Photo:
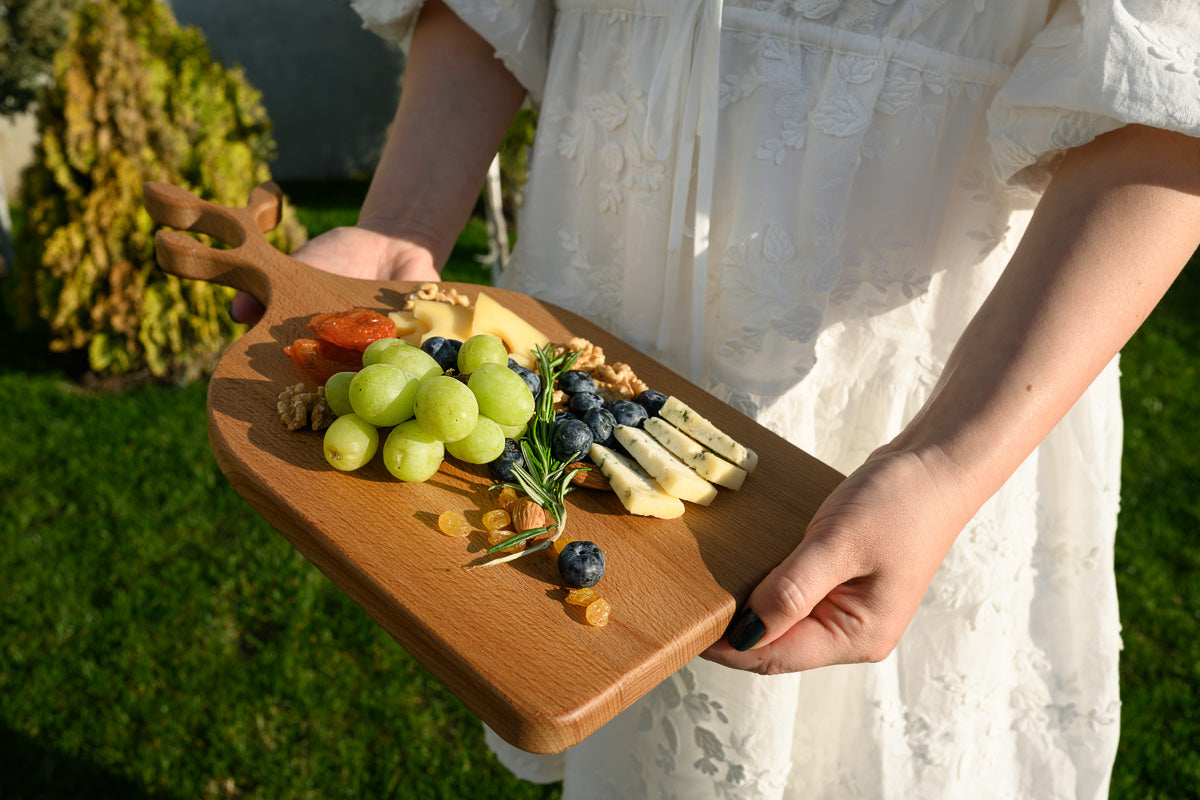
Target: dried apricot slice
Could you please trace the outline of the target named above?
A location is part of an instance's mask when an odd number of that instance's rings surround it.
[[[320,339],[340,347],[361,352],[372,342],[385,337],[394,337],[396,333],[396,326],[390,318],[374,310],[362,308],[354,308],[348,310],[318,315],[311,319],[308,326]]]
[[[321,339],[301,338],[295,340],[292,344],[284,347],[285,352],[293,363],[301,369],[314,381],[323,384],[334,374],[345,371],[356,371],[362,368],[362,356],[359,352],[341,347]]]

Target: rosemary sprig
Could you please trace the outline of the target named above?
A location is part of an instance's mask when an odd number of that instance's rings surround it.
[[[555,349],[538,346],[533,351],[542,381],[542,387],[526,435],[519,441],[526,464],[512,468],[517,483],[497,483],[495,487],[508,486],[524,492],[550,514],[554,524],[517,533],[487,549],[486,553],[492,555],[553,530],[552,535],[536,546],[501,557],[476,566],[491,566],[513,560],[549,547],[564,532],[567,516],[565,497],[573,489],[572,477],[583,468],[568,468],[569,464],[583,454],[576,453],[569,461],[560,461],[552,455],[552,438],[554,423],[553,389],[559,376],[573,367],[581,351],[555,353]]]

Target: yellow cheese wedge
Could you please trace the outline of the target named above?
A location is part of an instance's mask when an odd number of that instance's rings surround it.
[[[676,457],[694,470],[703,478],[717,485],[734,490],[740,489],[746,476],[746,471],[711,452],[666,421],[658,417],[651,417],[645,421],[643,428]]]
[[[417,345],[421,343],[423,335],[429,331],[429,325],[417,318],[413,311],[393,311],[388,315],[396,327],[396,337]]]
[[[615,430],[616,438],[645,471],[668,493],[683,500],[707,506],[717,497],[717,490],[714,486],[673,455],[649,434],[640,429],[619,424]]]
[[[599,444],[593,444],[589,452],[591,459],[608,479],[618,497],[626,509],[632,514],[667,519],[677,518],[683,514],[685,509],[682,501],[664,490],[635,464],[622,456]]]
[[[436,336],[464,341],[472,336],[472,326],[474,311],[471,307],[455,305],[434,300],[415,299],[412,312],[417,320],[427,326],[426,332],[421,335],[421,341]]]
[[[534,368],[535,362],[532,352],[535,346],[547,347],[550,339],[544,334],[517,314],[481,292],[475,302],[472,324],[472,334],[487,333],[500,338],[505,344],[512,358],[519,363],[529,368]]]
[[[716,427],[713,423],[700,415],[673,395],[664,403],[659,413],[661,417],[674,425],[680,430],[715,453],[739,466],[748,473],[754,471],[759,456]]]

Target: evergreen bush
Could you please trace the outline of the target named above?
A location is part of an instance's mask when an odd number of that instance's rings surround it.
[[[503,204],[510,229],[514,226],[517,214],[522,204],[524,187],[527,177],[529,152],[532,147],[537,120],[537,112],[527,107],[520,110],[507,130],[499,148]]]
[[[254,185],[270,179],[267,163],[274,152],[269,120],[257,93],[240,72],[215,62],[200,31],[179,26],[167,6],[158,0],[97,0],[80,6],[71,34],[55,59],[52,81],[40,102],[35,160],[22,176],[22,200],[27,220],[19,243],[16,300],[28,323],[44,322],[52,352],[86,351],[91,370],[115,376],[145,369],[157,377],[194,377],[211,368],[225,345],[242,331],[226,313],[233,290],[202,282],[184,281],[159,270],[154,256],[154,224],[142,205],[142,184],[149,179],[186,187],[200,197],[233,207],[245,204]],[[286,253],[303,241],[305,231],[287,207],[283,219],[269,238]]]
[[[0,116],[10,116],[27,110],[36,100],[40,88],[51,67],[54,55],[62,45],[68,32],[72,16],[83,0],[0,0]]]

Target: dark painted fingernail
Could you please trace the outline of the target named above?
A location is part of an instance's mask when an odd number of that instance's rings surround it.
[[[735,650],[742,651],[747,651],[760,641],[765,634],[765,626],[756,613],[751,609],[746,607],[733,617],[726,631],[726,639]]]

